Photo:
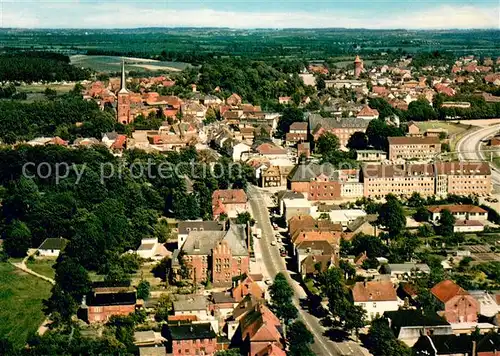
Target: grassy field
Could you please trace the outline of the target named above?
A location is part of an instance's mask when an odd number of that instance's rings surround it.
[[[55,259],[35,259],[37,260],[27,262],[27,266],[34,271],[40,274],[50,278],[54,279],[55,275],[55,271],[53,267],[55,263]]]
[[[444,129],[448,131],[448,135],[456,135],[466,131],[469,127],[468,125],[457,124],[453,123],[441,122],[432,121],[428,121],[426,122],[420,122],[416,123],[418,127],[419,127],[421,131],[425,131],[428,129]]]
[[[47,282],[27,274],[18,270],[13,266],[7,263],[0,263],[0,337],[6,337],[16,345],[20,346],[24,345],[28,333],[36,331],[43,321],[45,317],[42,311],[42,300],[48,298],[50,294],[51,285]]]
[[[32,93],[43,93],[47,87],[48,88],[55,90],[58,94],[62,94],[67,93],[73,89],[75,84],[71,83],[72,84],[55,84],[39,85],[31,84],[27,85],[23,85],[16,87],[17,91],[21,92]]]
[[[105,72],[119,72],[121,69],[121,65],[122,59],[125,59],[126,66],[126,70],[147,71],[179,71],[187,67],[188,65],[184,63],[174,62],[166,62],[136,58],[112,56],[98,56],[76,55],[71,57],[71,63],[76,66],[90,68],[96,71]]]

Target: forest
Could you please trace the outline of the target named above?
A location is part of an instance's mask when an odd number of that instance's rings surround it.
[[[77,89],[77,93],[71,93],[53,100],[29,102],[14,100],[6,101],[0,100],[0,140],[5,143],[13,143],[32,139],[41,136],[58,136],[66,140],[73,140],[77,137],[93,137],[100,138],[103,133],[115,130],[115,120],[114,115],[106,111],[101,111],[95,102],[89,102],[82,99]]]
[[[0,81],[29,82],[46,81],[50,82],[59,81],[76,81],[88,79],[91,74],[89,70],[80,68],[70,65],[69,57],[61,54],[47,52],[43,51],[39,52],[33,51],[9,51],[0,55]]]

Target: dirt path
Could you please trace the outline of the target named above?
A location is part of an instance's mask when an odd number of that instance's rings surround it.
[[[30,269],[26,264],[27,261],[29,257],[33,255],[36,251],[37,250],[30,249],[27,256],[20,262],[14,263],[15,262],[10,262],[12,265],[21,270],[27,273],[37,277],[46,281],[52,284],[52,285],[56,285],[54,279],[47,277],[36,272]],[[48,326],[51,322],[48,318],[44,320],[40,326],[37,331],[39,335],[42,335],[48,330]]]

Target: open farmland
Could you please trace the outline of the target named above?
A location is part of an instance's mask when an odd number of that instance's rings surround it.
[[[171,72],[180,71],[188,66],[188,64],[176,62],[168,62],[129,57],[109,56],[99,56],[75,55],[71,57],[71,63],[76,66],[90,68],[99,72],[120,72],[122,59],[125,60],[128,70],[135,69],[139,71],[167,71]]]

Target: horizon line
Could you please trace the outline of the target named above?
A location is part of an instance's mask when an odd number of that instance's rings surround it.
[[[381,28],[359,27],[229,27],[225,26],[221,27],[205,26],[140,26],[136,27],[0,27],[0,30],[95,30],[130,30],[153,29],[202,29],[225,30],[241,31],[258,30],[271,30],[275,31],[290,30],[345,30],[390,31],[407,31],[411,32],[420,31],[430,32],[447,31],[458,31],[462,32],[469,31],[500,31],[500,28],[480,28],[476,27],[466,28],[449,27],[437,28]]]

